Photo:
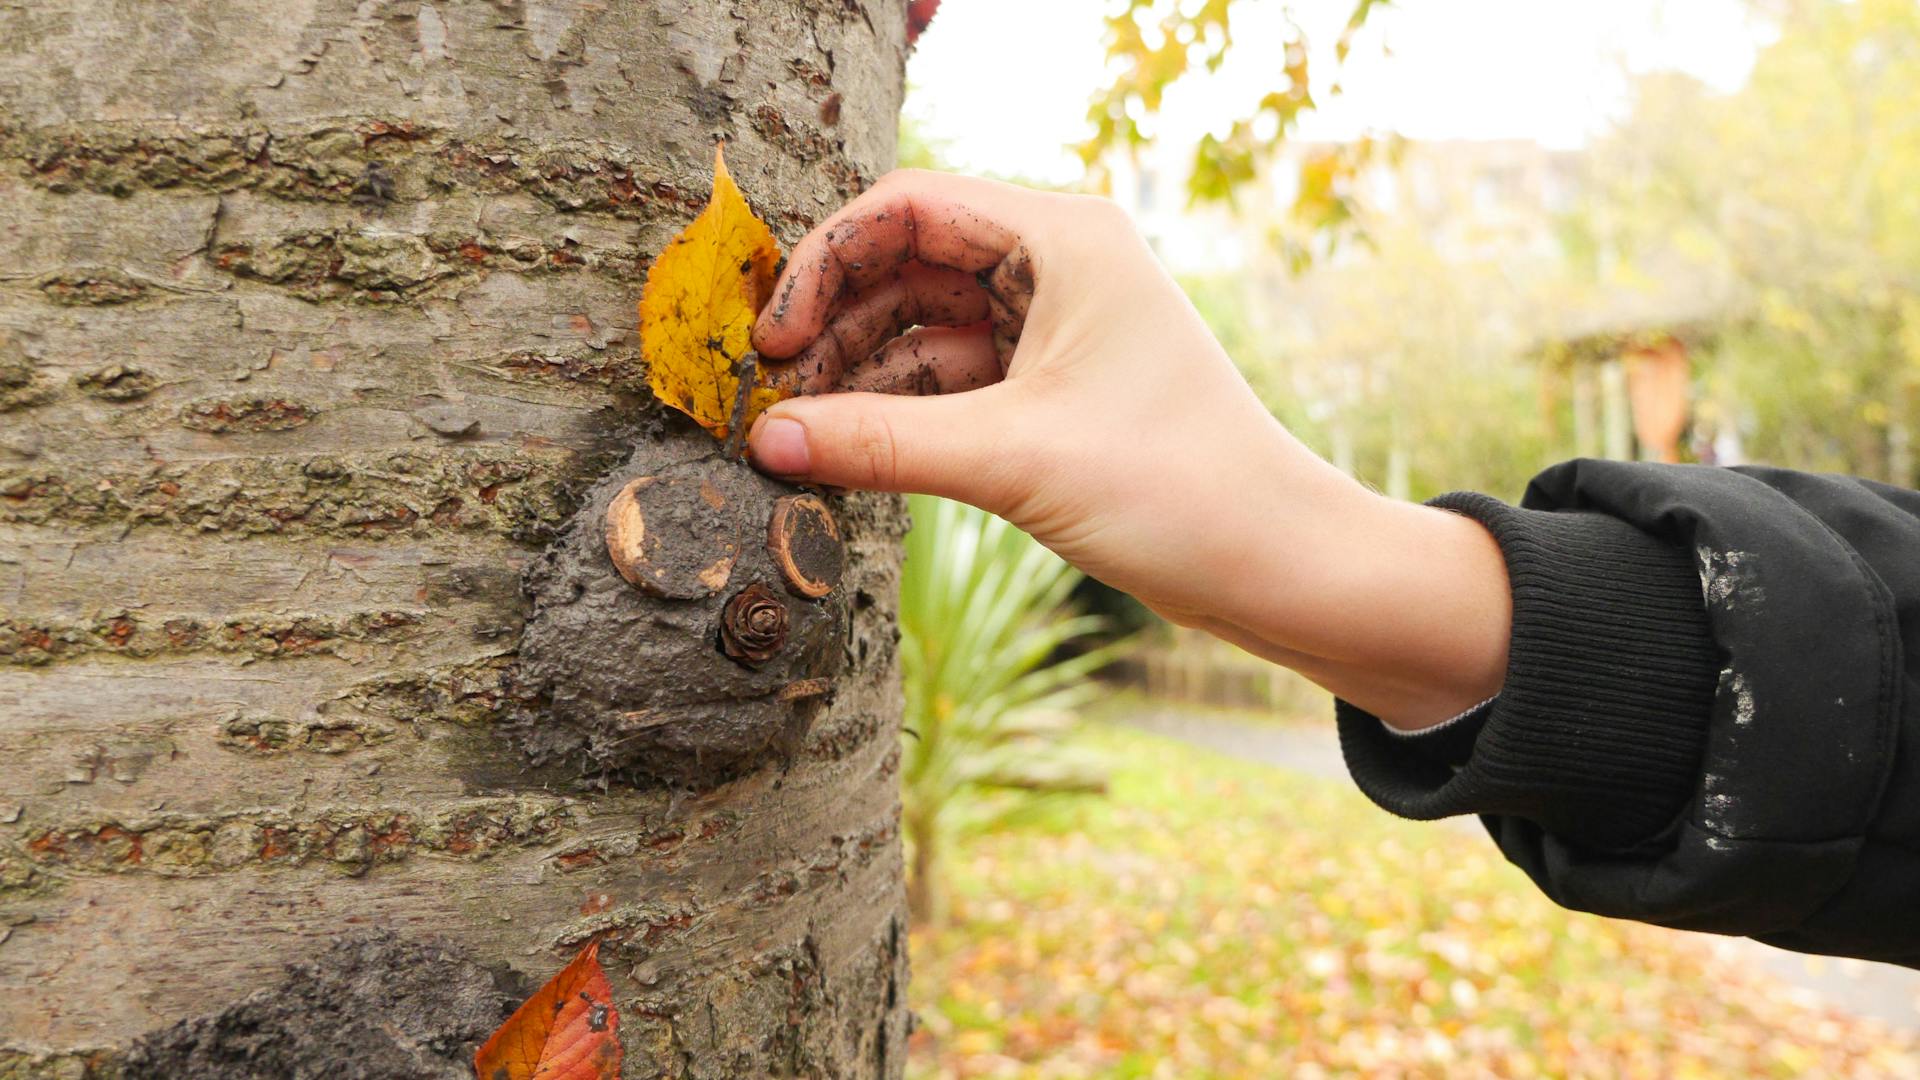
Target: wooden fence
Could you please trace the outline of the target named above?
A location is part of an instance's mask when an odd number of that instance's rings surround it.
[[[1331,715],[1331,702],[1327,693],[1285,668],[1252,655],[1196,630],[1168,627],[1167,631],[1107,670],[1107,677],[1132,687],[1155,700],[1218,707],[1270,711],[1284,716]]]

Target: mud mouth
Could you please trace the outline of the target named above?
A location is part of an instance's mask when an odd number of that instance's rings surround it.
[[[216,1012],[153,1031],[135,1040],[120,1063],[121,1080],[258,1080],[262,1077],[324,1076],[353,1080],[471,1080],[473,1051],[511,1012],[528,990],[512,972],[488,970],[462,951],[442,943],[408,941],[384,930],[339,937],[313,961],[289,965],[286,980]]]

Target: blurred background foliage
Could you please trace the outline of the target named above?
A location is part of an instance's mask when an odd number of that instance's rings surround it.
[[[1549,902],[1474,829],[1397,820],[1370,807],[1344,779],[1304,776],[1115,725],[1089,727],[1082,742],[1110,761],[1112,796],[1057,804],[1046,818],[978,837],[952,856],[954,920],[916,932],[912,994],[921,1025],[907,1075],[917,1078],[1259,1078],[1685,1078],[1879,1080],[1920,1076],[1917,1040],[1829,1010],[1757,970],[1729,941],[1567,912]]]
[[[924,924],[945,920],[942,856],[954,839],[1017,822],[1049,797],[1103,791],[1104,779],[1098,765],[1062,743],[1079,722],[1076,710],[1103,695],[1105,685],[1090,678],[1124,646],[1124,640],[1073,650],[1110,626],[1105,618],[1072,612],[1068,598],[1083,575],[1008,523],[968,505],[925,496],[913,496],[900,603],[900,659],[904,692],[903,820],[910,849],[909,897],[912,913]]]
[[[1512,141],[1414,143],[1383,135],[1330,146],[1285,141],[1287,123],[1235,120],[1225,140],[1245,145],[1228,167],[1215,149],[1154,146],[1141,127],[1168,84],[1214,64],[1231,43],[1232,3],[1162,4],[1138,0],[1111,8],[1109,51],[1125,60],[1095,101],[1089,184],[1130,205],[1175,264],[1206,262],[1177,249],[1243,247],[1230,270],[1188,271],[1182,282],[1274,411],[1322,453],[1385,491],[1417,499],[1462,486],[1516,497],[1526,478],[1550,461],[1578,454],[1656,456],[1634,434],[1628,377],[1638,348],[1672,339],[1685,348],[1691,385],[1680,460],[1737,463],[1750,460],[1853,473],[1911,486],[1916,481],[1912,430],[1920,404],[1920,124],[1920,6],[1904,0],[1778,0],[1758,5],[1776,29],[1743,88],[1725,95],[1671,71],[1639,76],[1630,113],[1610,134],[1574,151]],[[1304,73],[1282,73],[1288,108],[1312,108]],[[1339,210],[1300,212],[1320,188],[1334,192]],[[1355,27],[1381,4],[1358,4]],[[1194,205],[1232,194],[1231,208]]]
[[[1110,77],[1089,105],[1087,118],[1091,133],[1077,149],[1095,185],[1117,153],[1132,152],[1152,141],[1143,121],[1159,110],[1169,89],[1191,75],[1219,72],[1235,49],[1235,0],[1200,0],[1196,3],[1169,3],[1164,0],[1123,0],[1111,6],[1103,27]],[[1238,193],[1273,165],[1273,149],[1293,134],[1302,115],[1315,107],[1315,75],[1306,31],[1287,14],[1287,38],[1279,44],[1280,61],[1269,83],[1244,107],[1237,111],[1222,134],[1206,133],[1192,146],[1185,187],[1189,203],[1238,203]],[[1396,144],[1365,137],[1317,147],[1293,163],[1296,190],[1287,210],[1300,224],[1334,238],[1354,220],[1356,206],[1351,195],[1355,178]],[[1345,61],[1356,37],[1376,9],[1387,7],[1391,0],[1349,0],[1350,8],[1334,49],[1335,64]],[[1339,94],[1341,83],[1322,79],[1326,94]],[[1305,249],[1289,251],[1299,262]]]

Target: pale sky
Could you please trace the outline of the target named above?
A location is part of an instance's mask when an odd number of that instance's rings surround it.
[[[1303,122],[1301,137],[1327,140],[1389,130],[1416,139],[1526,137],[1557,147],[1579,146],[1624,111],[1627,73],[1679,68],[1729,91],[1743,82],[1765,31],[1751,22],[1742,0],[1397,0],[1377,13],[1340,77],[1346,92],[1338,98],[1316,89],[1323,108]],[[910,90],[906,110],[955,168],[1070,184],[1081,170],[1066,147],[1084,137],[1086,103],[1102,81],[1101,22],[1105,0],[945,0],[907,68]],[[1220,129],[1276,83],[1287,11],[1309,32],[1317,81],[1332,73],[1332,46],[1353,0],[1236,0],[1236,59],[1203,84],[1170,94],[1160,124],[1166,138],[1189,144],[1210,127]]]

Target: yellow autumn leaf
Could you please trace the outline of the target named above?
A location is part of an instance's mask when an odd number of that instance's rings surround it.
[[[758,312],[772,294],[779,255],[778,244],[766,225],[756,217],[727,171],[722,150],[716,151],[712,196],[700,215],[667,245],[650,268],[639,307],[641,342],[651,388],[663,402],[689,415],[718,438],[727,437],[740,386],[736,366],[749,351],[751,330]],[[750,389],[742,424],[784,396],[779,390],[757,385]]]

